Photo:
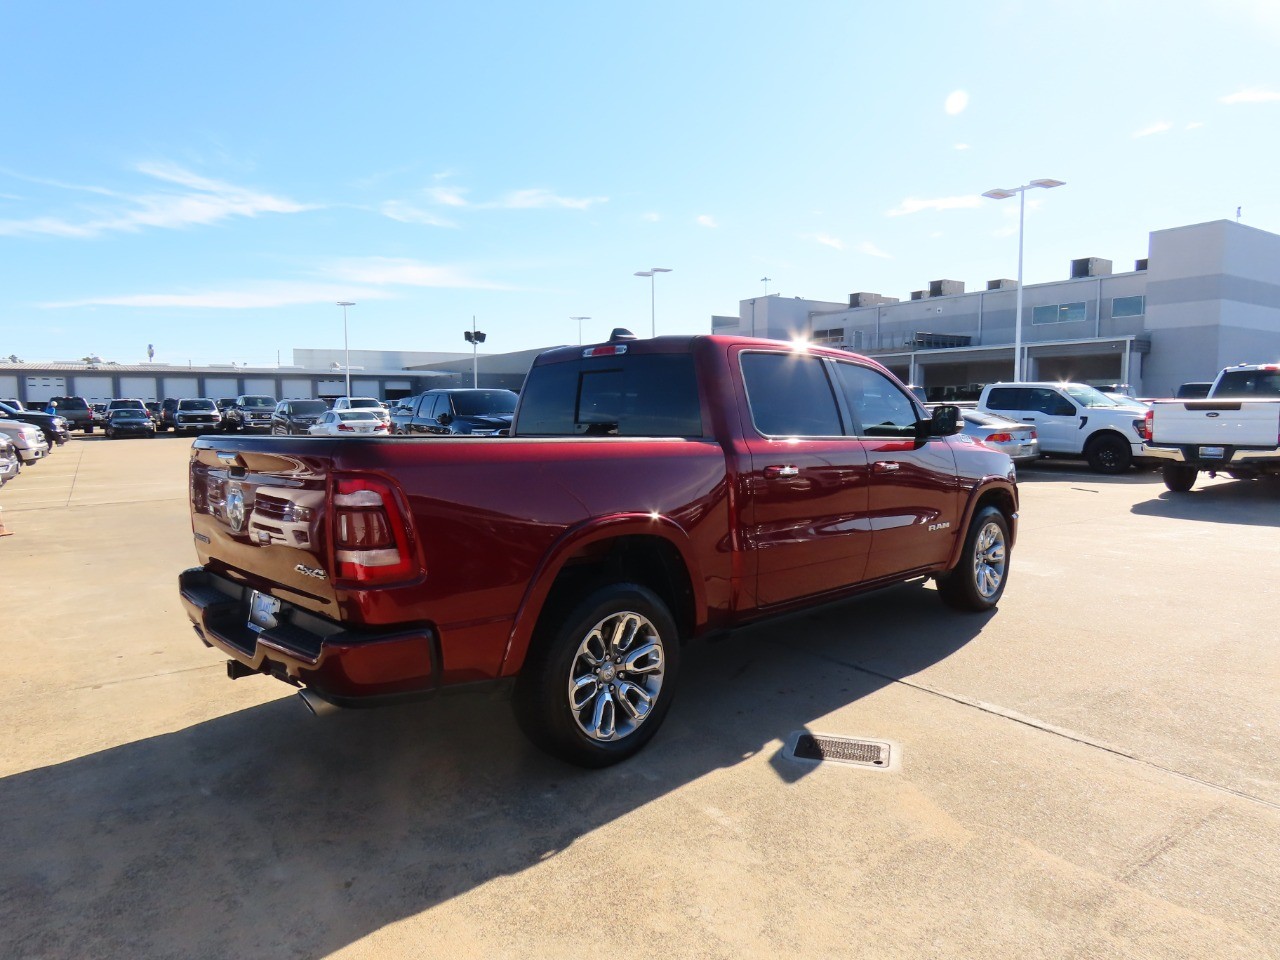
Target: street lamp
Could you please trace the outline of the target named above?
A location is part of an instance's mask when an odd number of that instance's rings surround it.
[[[766,276],[761,278],[761,282],[765,284],[764,289],[766,298],[768,295],[768,283],[773,279]]]
[[[568,318],[578,322],[578,341],[580,346],[583,342],[582,321],[591,319],[591,317],[585,316],[576,316]]]
[[[635,276],[651,278],[651,337],[656,337],[655,293],[654,286],[654,278],[656,274],[661,273],[672,272],[671,268],[652,267],[647,271],[643,271],[635,272]]]
[[[464,331],[464,339],[473,345],[473,387],[478,388],[478,345],[485,342],[486,338],[486,334],[475,329],[475,319],[473,315],[472,329]]]
[[[346,396],[351,397],[350,371],[347,314],[347,308],[355,305],[355,302],[345,301],[340,301],[335,304],[343,308],[344,341],[344,351]]]
[[[1052,188],[1064,185],[1063,181],[1051,179],[1037,179],[1023,185],[1010,189],[997,188],[984,192],[983,197],[1000,200],[1018,195],[1020,200],[1019,216],[1018,264],[1015,321],[1015,337],[1014,382],[1022,381],[1022,323],[1023,301],[1023,256],[1025,205],[1025,192],[1032,188]]]

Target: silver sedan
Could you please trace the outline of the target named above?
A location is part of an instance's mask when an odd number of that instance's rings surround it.
[[[308,428],[308,434],[315,436],[345,437],[356,436],[387,436],[389,426],[373,410],[361,409],[352,410],[330,410],[324,414],[318,422]]]
[[[963,426],[962,433],[992,448],[1005,453],[1016,463],[1033,461],[1040,458],[1039,441],[1035,427],[1003,416],[963,408],[962,412]]]

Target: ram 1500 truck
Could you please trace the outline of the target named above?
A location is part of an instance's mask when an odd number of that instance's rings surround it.
[[[609,343],[552,349],[534,360],[508,438],[201,438],[192,447],[189,481],[192,530],[200,565],[180,574],[180,596],[201,640],[229,656],[228,675],[268,674],[298,686],[309,705],[359,706],[417,697],[462,685],[507,681],[521,727],[541,748],[581,766],[603,766],[633,754],[653,735],[673,700],[683,642],[762,618],[908,580],[935,577],[942,599],[963,610],[990,610],[1004,591],[1015,533],[1019,494],[1010,458],[958,434],[959,408],[946,405],[929,415],[890,373],[874,362],[842,351],[719,336],[665,337],[642,341],[618,330]]]
[[[1162,461],[1163,480],[1170,492],[1189,492],[1200,472],[1225,473],[1236,479],[1251,479],[1266,474],[1280,474],[1280,364],[1242,364],[1221,370],[1205,400],[1158,400],[1151,402],[1144,428],[1145,454]]]

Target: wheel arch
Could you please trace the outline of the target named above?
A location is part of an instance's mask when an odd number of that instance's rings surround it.
[[[682,639],[694,634],[705,621],[706,595],[693,547],[683,529],[668,518],[641,513],[598,519],[567,532],[551,549],[532,579],[517,611],[499,672],[504,677],[518,673],[543,622],[563,612],[583,591],[603,582],[636,582],[655,592],[668,606]]]
[[[1009,534],[1008,546],[1012,548],[1016,539],[1016,527],[1018,504],[1017,488],[1004,477],[998,478],[988,478],[979,484],[971,491],[947,566],[948,570],[954,568],[960,561],[966,535],[974,516],[986,506],[994,506],[1001,512],[1005,519]]]

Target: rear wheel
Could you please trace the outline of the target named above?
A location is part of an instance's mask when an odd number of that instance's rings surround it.
[[[1179,463],[1165,463],[1162,467],[1162,478],[1167,489],[1172,492],[1184,493],[1191,490],[1196,480],[1198,472],[1194,467]]]
[[[562,616],[557,614],[536,639],[518,680],[514,698],[516,717],[527,737],[543,750],[576,765],[594,768],[608,766],[634,755],[654,736],[671,704],[679,661],[679,642],[674,621],[664,602],[649,589],[637,584],[619,582],[594,589]]]
[[[995,607],[1003,592],[1007,579],[1009,552],[1008,525],[1003,514],[995,507],[987,506],[978,511],[971,522],[966,536],[959,563],[951,570],[937,578],[938,590],[944,602],[957,609],[981,612]]]
[[[1125,472],[1131,464],[1132,456],[1129,444],[1122,438],[1115,436],[1102,436],[1093,441],[1086,450],[1086,457],[1092,470],[1106,474],[1117,474]]]

